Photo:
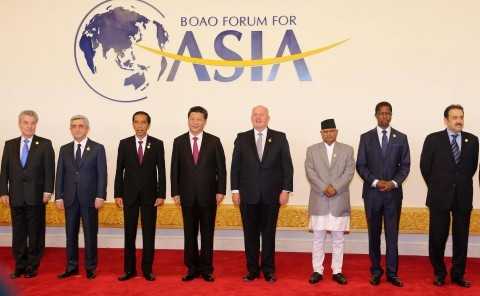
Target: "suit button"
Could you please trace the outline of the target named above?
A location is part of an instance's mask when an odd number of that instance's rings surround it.
[[[80,173],[78,171],[74,173],[77,175]]]

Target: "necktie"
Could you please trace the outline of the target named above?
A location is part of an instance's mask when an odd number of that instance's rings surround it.
[[[458,134],[454,134],[450,136],[452,136],[451,147],[455,162],[457,165],[460,161],[460,149],[458,144],[456,140]]]
[[[258,133],[258,137],[256,141],[256,146],[258,155],[260,160],[262,160],[263,152],[262,145],[263,139],[263,135],[262,133]]]
[[[386,157],[388,145],[388,141],[387,132],[386,130],[382,130],[382,145],[381,149],[383,157]]]
[[[198,137],[193,137],[193,149],[192,149],[194,164],[196,165],[198,161],[199,153],[198,142]]]
[[[81,144],[77,144],[77,147],[75,155],[75,161],[77,165],[77,168],[80,164],[81,160]]]
[[[143,141],[138,141],[139,144],[137,152],[137,157],[140,165],[142,165],[143,161],[143,156],[144,156],[142,144],[143,144]]]
[[[21,159],[20,157],[22,167],[25,168],[28,157],[29,152],[29,148],[28,143],[29,145],[29,140],[25,138],[24,143],[21,153]]]

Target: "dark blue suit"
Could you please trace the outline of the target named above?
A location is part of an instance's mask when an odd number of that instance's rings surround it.
[[[67,261],[68,259],[67,272],[78,268],[78,239],[80,220],[81,218],[82,222],[85,242],[85,265],[87,270],[95,270],[97,263],[97,244],[98,222],[98,211],[95,207],[95,200],[97,197],[106,199],[107,173],[106,157],[104,146],[88,139],[83,152],[80,163],[76,163],[74,155],[74,142],[62,146],[59,155],[57,170],[55,190],[56,192],[56,199],[63,199],[64,202],[65,212],[67,243]]]
[[[383,270],[380,265],[381,254],[380,251],[380,243],[383,218],[386,240],[387,276],[394,277],[397,275],[398,267],[398,232],[403,194],[402,189],[402,184],[408,175],[410,170],[410,154],[407,136],[392,128],[390,134],[387,150],[385,157],[382,155],[381,146],[376,128],[361,135],[357,160],[357,170],[364,182],[362,195],[364,202],[368,226],[369,240],[369,254],[371,261],[371,273],[377,275],[383,274]],[[372,186],[373,180],[394,180],[399,186],[393,189],[389,192],[382,192]]]

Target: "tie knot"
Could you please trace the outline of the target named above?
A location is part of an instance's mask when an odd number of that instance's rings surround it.
[[[77,146],[79,148],[81,148],[81,143],[78,143]]]
[[[193,136],[193,140],[196,142],[198,139],[199,138],[195,136],[194,138]]]
[[[457,138],[458,134],[453,134],[451,135],[454,140]]]
[[[384,134],[384,136],[387,132],[388,131],[384,129],[383,131],[382,129],[382,134]]]
[[[258,135],[260,137],[262,137],[263,133],[262,135],[262,132],[259,132]]]
[[[24,142],[25,144],[29,144],[30,140],[28,139],[24,139]]]
[[[143,141],[138,141],[139,145],[142,145],[143,143]]]

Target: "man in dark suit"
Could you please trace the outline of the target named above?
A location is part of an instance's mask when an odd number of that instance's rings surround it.
[[[452,236],[453,248],[452,265],[450,274],[452,282],[463,287],[470,287],[471,283],[464,279],[468,245],[469,229],[473,195],[473,183],[472,179],[477,169],[478,164],[479,142],[476,136],[463,131],[464,119],[463,107],[459,105],[449,105],[444,112],[445,130],[428,135],[425,140],[421,155],[420,166],[422,175],[428,187],[426,203],[429,209],[430,216],[429,233],[429,257],[434,270],[434,285],[443,286],[447,272],[444,261],[445,245],[449,234],[451,217],[452,215]]]
[[[86,137],[89,131],[89,119],[82,115],[77,115],[70,118],[70,130],[74,141],[62,146],[60,150],[57,167],[55,194],[56,204],[58,208],[65,211],[67,247],[67,262],[65,272],[59,275],[60,280],[68,277],[79,274],[78,263],[78,240],[80,221],[81,219],[85,244],[85,265],[87,278],[92,279],[96,278],[97,256],[98,211],[102,206],[106,198],[107,172],[106,156],[104,146]]]
[[[252,281],[259,277],[260,271],[263,271],[265,280],[272,283],[276,281],[274,255],[275,257],[275,236],[279,207],[288,203],[289,193],[293,191],[293,167],[288,142],[284,133],[267,128],[270,119],[268,109],[262,105],[253,108],[251,118],[253,129],[236,135],[231,167],[231,179],[232,199],[235,205],[240,205],[244,234],[248,273],[244,277],[244,281]],[[262,241],[261,264],[259,267],[260,237]]]
[[[368,227],[369,243],[369,254],[371,262],[370,270],[372,275],[370,282],[373,285],[378,285],[384,272],[380,264],[381,257],[380,246],[383,219],[386,243],[386,257],[387,281],[398,287],[402,287],[403,283],[398,276],[398,236],[403,194],[402,189],[402,184],[409,174],[410,168],[410,154],[408,141],[406,135],[390,127],[392,112],[392,105],[387,102],[381,102],[376,105],[375,114],[377,121],[377,127],[361,135],[356,166],[359,174],[364,182],[362,195],[364,202]]]
[[[187,273],[181,280],[189,281],[201,275],[205,281],[214,282],[213,271],[213,249],[215,222],[217,206],[222,202],[226,189],[226,170],[224,150],[219,138],[204,131],[208,116],[207,110],[200,106],[195,106],[188,111],[188,120],[189,132],[179,136],[174,140],[171,163],[171,193],[174,200],[177,205],[181,204],[184,228],[184,262],[188,269]],[[198,246],[198,231],[200,227],[201,237],[201,250],[199,254]]]
[[[166,188],[164,150],[164,146],[162,141],[147,134],[151,121],[150,114],[139,110],[132,116],[133,127],[135,132],[134,136],[121,140],[118,149],[114,194],[117,205],[123,208],[124,216],[125,243],[124,250],[124,274],[118,278],[120,282],[136,277],[135,243],[138,223],[139,211],[141,212],[141,220],[143,241],[142,268],[144,278],[149,281],[155,280],[155,275],[151,272],[154,259],[157,207],[162,206],[164,202]]]
[[[0,201],[5,205],[10,206],[12,222],[12,250],[15,261],[15,271],[9,276],[13,279],[23,276],[27,278],[36,277],[45,245],[45,206],[50,199],[54,184],[54,151],[50,140],[35,135],[36,126],[38,122],[38,116],[35,111],[27,110],[20,113],[19,118],[19,125],[21,136],[5,142],[1,164],[0,181]]]

